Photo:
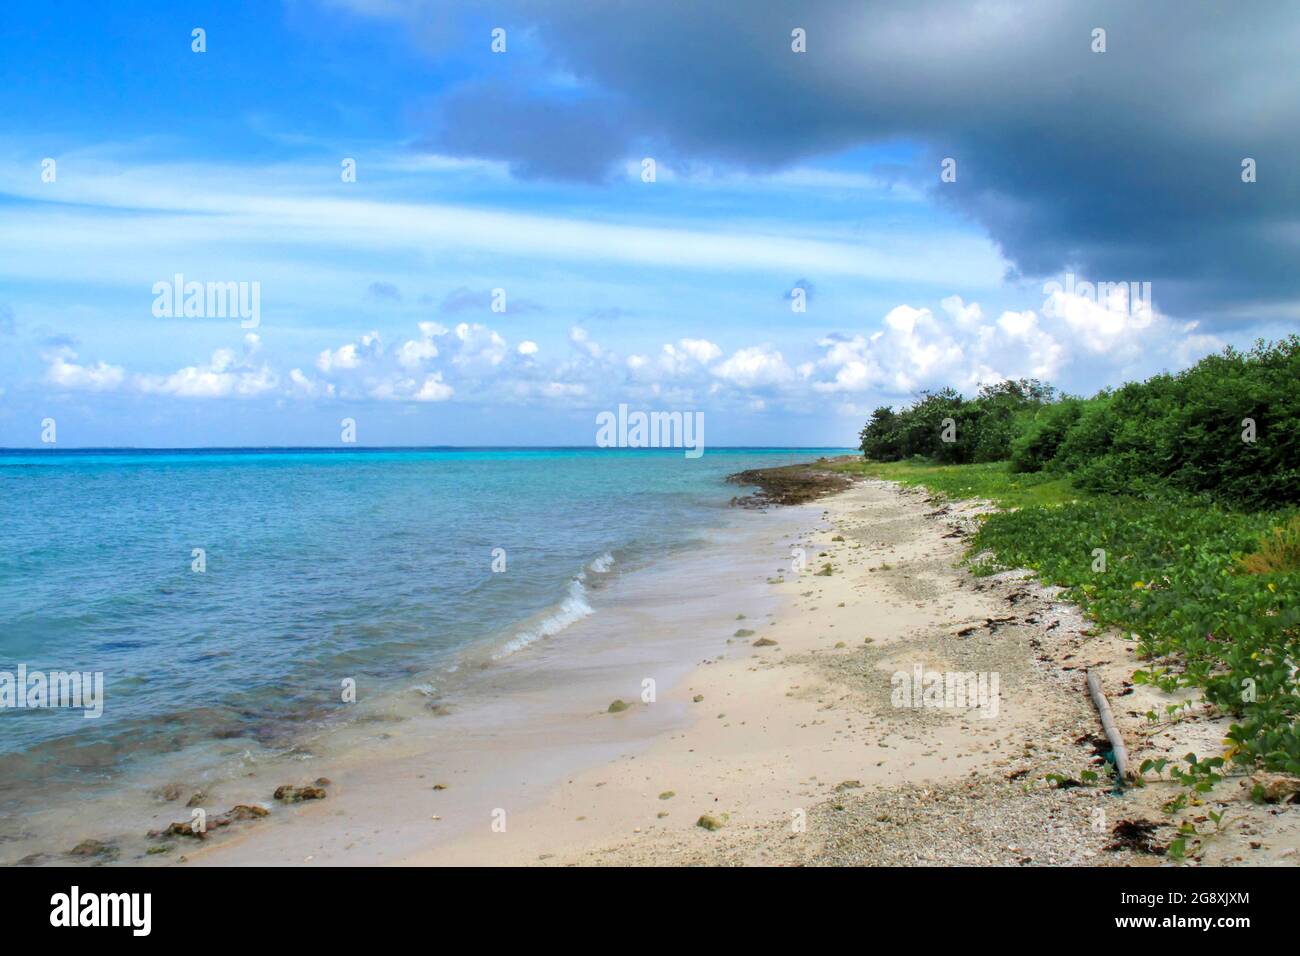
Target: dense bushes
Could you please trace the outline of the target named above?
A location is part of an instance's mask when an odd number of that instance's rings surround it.
[[[1250,351],[1225,350],[1176,375],[1163,374],[1085,399],[1055,399],[1053,390],[1034,381],[1008,382],[982,389],[978,397],[967,401],[951,389],[929,394],[900,413],[878,408],[862,433],[862,450],[869,459],[891,461],[919,454],[947,464],[1008,459],[1014,472],[1046,471],[1070,477],[1076,486],[1089,491],[1112,493],[1141,491],[1165,485],[1247,507],[1272,507],[1300,501],[1300,337],[1293,336],[1276,343],[1259,343]],[[943,434],[944,418],[956,427]]]
[[[1009,443],[1009,456],[1012,472],[1034,472],[1042,470],[1052,461],[1067,433],[1079,420],[1084,408],[1084,401],[1072,398],[1066,398],[1059,402],[1043,405],[1032,413],[1020,416],[1016,422],[1016,433]]]
[[[1068,432],[1049,468],[1070,473],[1079,486],[1092,490],[1112,492],[1144,487],[1158,480],[1191,492],[1209,494],[1228,502],[1252,508],[1287,504],[1300,498],[1300,337],[1293,336],[1275,344],[1260,343],[1247,353],[1228,349],[1175,376],[1161,375],[1143,382],[1126,385],[1087,408],[1076,427]]]
[[[862,449],[866,457],[879,461],[893,461],[920,455],[943,463],[956,464],[1004,460],[1008,457],[1018,415],[1038,408],[1055,397],[1054,389],[1035,380],[1021,380],[983,386],[975,399],[967,400],[952,388],[922,393],[921,399],[900,413],[888,407],[877,408],[860,435]]]

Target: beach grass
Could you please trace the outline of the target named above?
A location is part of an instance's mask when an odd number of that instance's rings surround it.
[[[1069,479],[1041,472],[1027,473],[1012,473],[1008,462],[950,465],[936,464],[919,458],[895,462],[855,461],[834,463],[829,466],[831,470],[897,482],[908,487],[923,486],[935,494],[953,500],[986,499],[1006,509],[1065,504],[1088,497],[1088,493],[1075,488]]]

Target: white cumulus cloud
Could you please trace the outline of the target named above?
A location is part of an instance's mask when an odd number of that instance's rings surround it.
[[[781,353],[766,346],[741,348],[724,361],[713,367],[712,374],[734,385],[745,388],[779,385],[791,380],[794,375]]]

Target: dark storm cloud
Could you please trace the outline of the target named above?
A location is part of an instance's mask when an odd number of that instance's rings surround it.
[[[749,169],[772,169],[864,144],[903,140],[920,145],[925,156],[913,174],[929,181],[937,199],[982,223],[1021,275],[1042,276],[1071,267],[1088,279],[1152,281],[1157,306],[1179,315],[1249,314],[1254,304],[1291,317],[1300,294],[1300,70],[1300,5],[1286,0],[1258,0],[1249,4],[1056,0],[962,2],[947,0],[756,2],[627,0],[617,3],[501,1],[492,5],[493,20],[530,30],[546,54],[536,71],[563,71],[578,79],[583,97],[543,95],[518,83],[458,88],[447,96],[437,149],[505,160],[521,175],[597,181],[636,144],[671,162],[723,162]],[[947,156],[957,160],[957,182],[938,183],[939,162]],[[807,30],[807,54],[791,53],[791,29]],[[1258,161],[1258,183],[1240,181],[1245,156]],[[1105,28],[1107,52],[1092,52],[1092,30]],[[419,0],[425,13],[439,5]]]
[[[527,179],[559,179],[598,180],[606,176],[613,163],[624,156],[631,144],[625,114],[604,96],[575,100],[552,95],[537,95],[500,83],[460,87],[448,95],[442,105],[440,127],[431,142],[441,151],[456,155],[508,161],[514,174]]]

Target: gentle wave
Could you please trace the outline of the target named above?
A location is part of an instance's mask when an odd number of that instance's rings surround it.
[[[589,563],[568,585],[566,597],[556,606],[554,611],[543,618],[534,626],[519,632],[492,655],[492,660],[501,660],[539,641],[559,633],[574,623],[595,613],[589,602],[586,584],[588,571],[597,574],[607,574],[614,565],[614,556],[608,551]]]

